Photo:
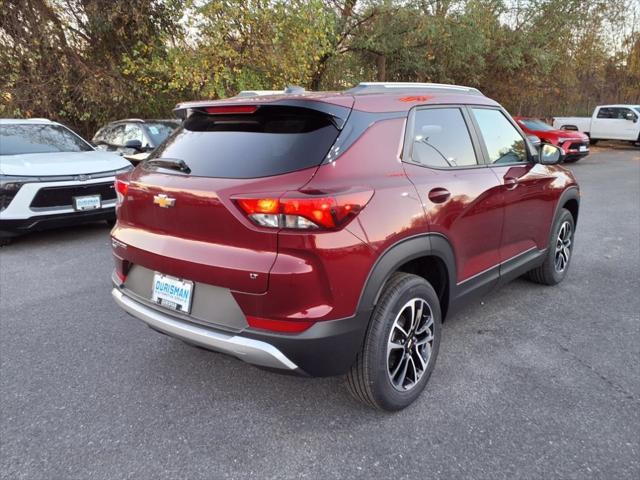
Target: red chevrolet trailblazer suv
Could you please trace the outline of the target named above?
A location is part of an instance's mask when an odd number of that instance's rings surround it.
[[[367,83],[343,92],[286,94],[178,104],[175,113],[185,121],[143,164],[116,179],[118,221],[111,234],[115,264],[113,297],[122,308],[154,329],[192,344],[232,355],[260,367],[315,376],[347,374],[347,386],[355,397],[374,407],[393,411],[407,406],[419,396],[433,370],[441,338],[443,318],[471,299],[521,275],[550,286],[563,280],[569,267],[580,196],[574,176],[558,165],[562,152],[555,146],[543,145],[538,153],[505,110],[475,89],[448,85]]]
[[[535,135],[543,142],[558,146],[562,149],[565,163],[573,163],[589,155],[589,147],[590,141],[588,136],[581,132],[554,128],[541,120],[533,118],[519,117],[513,117],[519,127],[528,135]]]

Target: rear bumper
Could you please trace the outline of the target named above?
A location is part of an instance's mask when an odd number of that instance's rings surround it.
[[[42,215],[21,219],[0,219],[0,235],[5,237],[21,235],[30,231],[36,231],[69,226],[79,224],[107,220],[115,220],[115,207],[106,208],[98,209],[91,211]]]
[[[230,355],[251,364],[286,372],[292,372],[314,376],[328,376],[346,373],[351,366],[362,344],[370,313],[360,314],[347,319],[319,322],[303,333],[295,335],[275,333],[246,329],[239,333],[231,333],[190,322],[166,312],[148,306],[127,295],[117,287],[112,290],[112,295],[117,304],[132,316],[142,321],[152,328],[168,335],[205,348]]]
[[[118,305],[131,315],[141,320],[153,328],[174,337],[217,351],[235,356],[250,363],[266,367],[288,370],[297,370],[297,366],[275,347],[267,343],[234,335],[230,335],[208,329],[194,324],[190,324],[154,310],[134,300],[115,288],[112,291],[112,295]]]

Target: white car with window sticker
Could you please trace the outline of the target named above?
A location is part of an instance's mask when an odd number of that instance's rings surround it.
[[[97,151],[94,147],[62,124],[43,119],[0,119],[0,244],[7,244],[12,237],[31,231],[65,226],[73,224],[97,221],[113,222],[115,218],[116,193],[114,189],[114,175],[133,168],[127,160],[113,153]]]

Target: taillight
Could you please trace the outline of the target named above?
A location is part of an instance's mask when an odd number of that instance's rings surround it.
[[[369,201],[373,194],[371,190],[364,191],[343,193],[329,196],[321,195],[309,195],[298,192],[294,194],[287,194],[281,197],[275,196],[235,196],[234,201],[254,223],[262,227],[294,229],[335,229],[344,225],[359,213]]]
[[[124,200],[127,194],[128,190],[128,183],[123,180],[119,178],[116,178],[115,183],[115,187],[117,198],[117,205],[121,204]]]

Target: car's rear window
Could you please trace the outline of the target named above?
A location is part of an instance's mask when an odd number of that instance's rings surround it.
[[[159,121],[155,122],[145,122],[146,127],[150,137],[154,146],[156,146],[163,142],[178,126],[178,122],[164,122]]]
[[[311,109],[296,107],[270,106],[260,106],[253,114],[218,114],[192,113],[184,122],[152,155],[149,160],[160,158],[182,160],[189,167],[191,175],[224,178],[255,178],[282,174],[320,165],[339,134],[329,115]],[[154,162],[148,162],[145,167],[151,168]]]
[[[0,155],[10,155],[44,153],[93,151],[93,148],[81,138],[66,128],[60,125],[34,124],[5,124],[0,126]]]

